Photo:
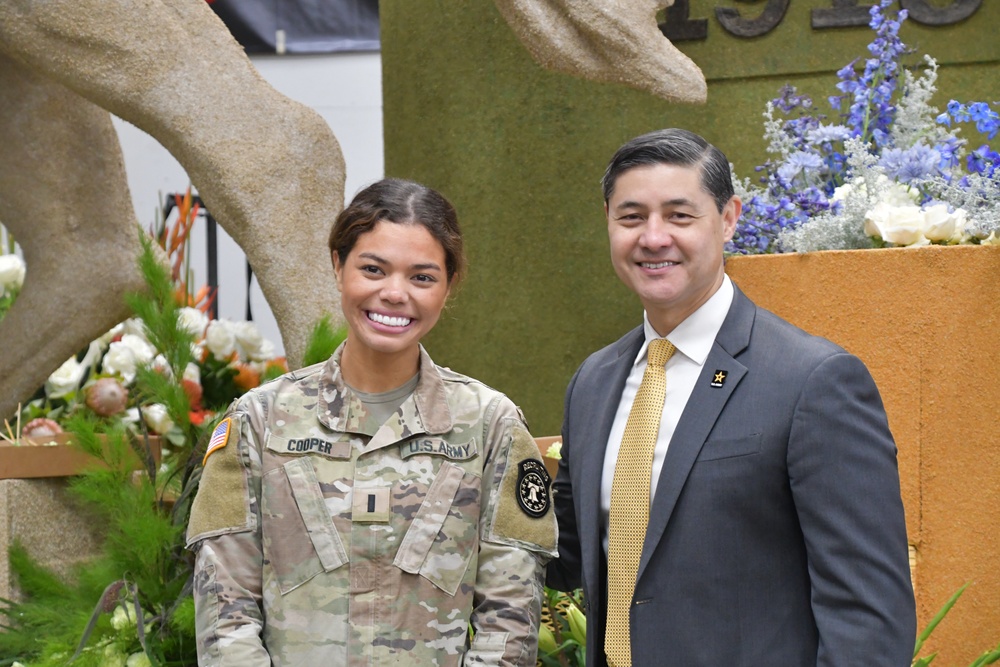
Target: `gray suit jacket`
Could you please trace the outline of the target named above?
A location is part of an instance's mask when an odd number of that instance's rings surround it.
[[[894,444],[877,388],[862,362],[829,341],[809,335],[754,304],[736,288],[734,300],[672,438],[659,479],[639,567],[631,615],[633,665],[685,667],[907,667],[911,661],[916,629],[914,600],[909,575],[907,543]],[[588,620],[588,665],[604,665],[606,569],[600,508],[600,485],[605,447],[624,383],[644,338],[642,326],[589,357],[579,368],[566,391],[562,456],[554,490],[560,533],[560,558],[549,565],[548,585],[565,591],[583,586]],[[727,373],[722,386],[711,386],[718,370]]]

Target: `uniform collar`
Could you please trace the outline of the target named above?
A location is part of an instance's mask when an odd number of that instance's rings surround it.
[[[364,405],[343,380],[340,365],[344,344],[342,343],[322,368],[318,390],[317,417],[320,422],[333,431],[373,436],[381,426],[372,422]],[[454,423],[448,403],[444,383],[436,366],[424,348],[420,346],[419,380],[413,394],[404,401],[400,408],[402,412],[401,424],[406,432],[413,434],[421,433],[440,434],[451,430]]]

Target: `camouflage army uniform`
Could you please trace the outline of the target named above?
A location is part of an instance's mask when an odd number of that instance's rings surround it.
[[[328,362],[294,372],[245,395],[230,409],[231,431],[225,446],[208,457],[188,529],[188,546],[197,549],[195,588],[199,665],[484,665],[535,666],[544,564],[556,553],[556,531],[545,471],[518,409],[507,397],[476,381],[438,366],[422,350],[417,387],[385,424],[377,424],[340,377],[339,351]],[[469,622],[476,631],[470,645]]]

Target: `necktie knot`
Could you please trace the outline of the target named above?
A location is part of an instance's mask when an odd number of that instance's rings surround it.
[[[667,340],[662,338],[658,338],[650,341],[648,351],[648,365],[661,367],[665,365],[676,349],[674,345]]]

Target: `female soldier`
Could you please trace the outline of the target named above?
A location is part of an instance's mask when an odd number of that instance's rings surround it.
[[[337,219],[330,236],[330,249],[349,337],[328,361],[292,373],[248,393],[232,407],[213,434],[188,530],[188,546],[197,550],[195,581],[199,665],[535,665],[544,563],[555,553],[555,522],[550,507],[549,478],[518,408],[505,396],[475,380],[435,365],[418,341],[432,329],[464,267],[462,242],[454,209],[439,193],[415,183],[387,178],[363,190]]]

